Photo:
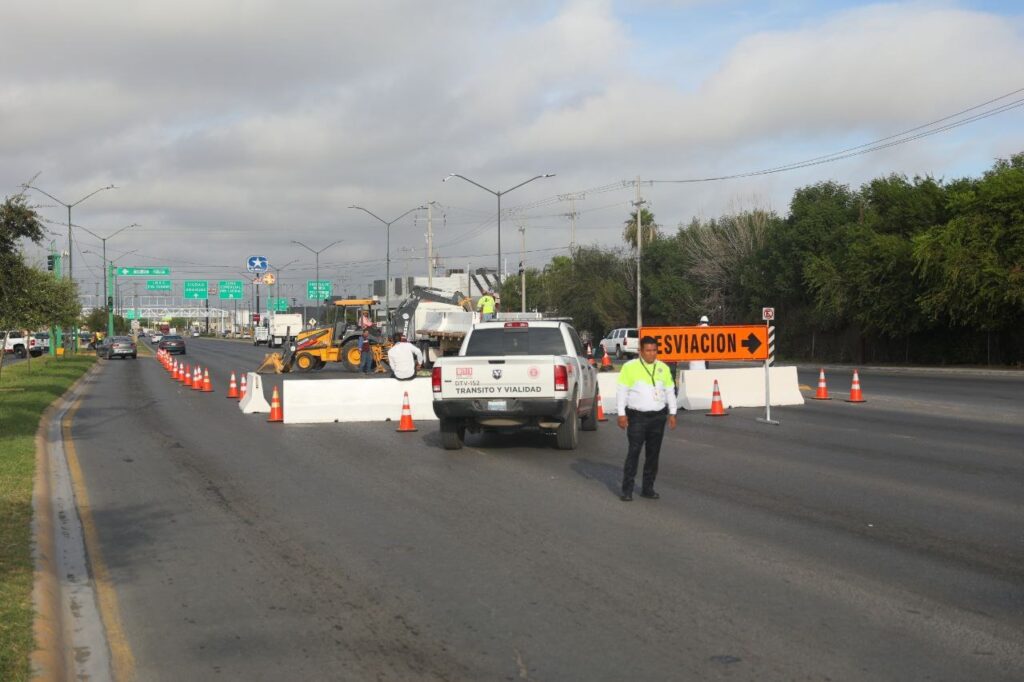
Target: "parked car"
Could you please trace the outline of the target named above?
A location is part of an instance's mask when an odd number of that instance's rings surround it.
[[[162,340],[163,336],[162,332],[157,330],[153,330],[149,336],[150,341],[154,343],[158,343]]]
[[[137,358],[137,347],[135,342],[130,336],[115,336],[105,338],[97,347],[96,351],[98,357],[103,357],[109,359],[117,357],[125,358],[126,357]]]
[[[611,331],[605,338],[601,340],[599,345],[603,348],[606,354],[613,355],[617,358],[622,358],[625,354],[639,355],[639,345],[638,330],[635,328],[619,328]]]
[[[20,330],[11,330],[6,333],[4,341],[4,353],[9,354],[14,354],[18,357],[24,358],[28,355],[29,350],[25,333]]]
[[[186,348],[185,339],[179,335],[163,335],[158,345],[158,349],[163,350],[171,354],[186,354]]]

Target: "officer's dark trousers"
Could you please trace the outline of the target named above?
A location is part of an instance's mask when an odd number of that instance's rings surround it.
[[[641,449],[646,446],[643,474],[642,490],[647,491],[652,490],[657,475],[660,451],[667,419],[667,408],[657,412],[644,412],[626,409],[628,424],[627,429],[628,451],[624,466],[622,488],[623,493],[631,493],[634,487]]]

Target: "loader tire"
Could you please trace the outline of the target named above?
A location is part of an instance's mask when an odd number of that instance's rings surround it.
[[[303,372],[307,372],[313,370],[316,366],[319,359],[312,354],[304,352],[297,354],[295,361],[295,366],[298,371]]]
[[[359,339],[351,339],[343,345],[341,355],[341,363],[346,370],[354,373],[359,371],[360,362]]]

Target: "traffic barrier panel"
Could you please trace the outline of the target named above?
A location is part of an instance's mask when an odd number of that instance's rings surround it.
[[[245,414],[260,413],[270,413],[270,405],[267,401],[264,392],[260,375],[250,371],[247,376],[248,379],[245,397],[239,403],[240,410]]]
[[[330,380],[317,380],[287,379],[283,382],[283,395],[289,407],[284,416],[285,423],[371,422],[387,420],[400,421],[401,414],[397,406],[402,404],[404,393],[408,392],[411,416],[415,420],[437,420],[433,410],[433,394],[430,377],[422,377],[407,381],[385,379],[361,381],[344,379]]]
[[[604,411],[609,414],[617,414],[616,399],[619,371],[605,373],[599,373],[597,378],[599,393]]]
[[[765,407],[765,373],[763,367],[705,370],[682,370],[678,373],[677,390],[677,406],[689,411],[708,410],[712,404],[714,381],[718,381],[722,401],[725,408],[749,407]],[[802,405],[806,402],[800,391],[796,366],[770,367],[771,406]]]

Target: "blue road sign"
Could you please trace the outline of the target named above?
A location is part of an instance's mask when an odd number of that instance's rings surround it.
[[[267,258],[262,256],[249,256],[247,263],[248,272],[263,273],[267,272],[269,264]]]

